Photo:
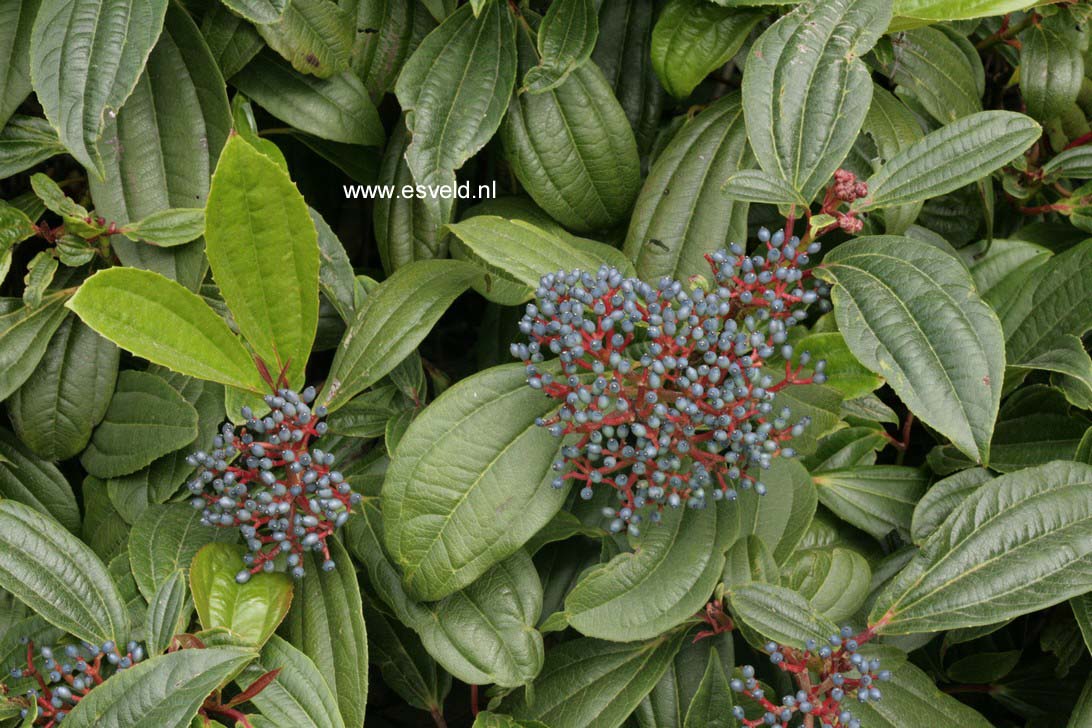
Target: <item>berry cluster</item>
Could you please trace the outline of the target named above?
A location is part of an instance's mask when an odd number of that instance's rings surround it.
[[[38,712],[33,725],[50,728],[62,722],[79,701],[116,671],[127,669],[145,658],[144,648],[136,642],[128,642],[123,654],[112,640],[99,645],[89,643],[69,644],[62,647],[42,646],[36,655],[33,642],[24,637],[20,641],[26,645],[26,666],[10,669],[9,677],[15,680],[33,680],[37,687],[30,687],[25,691],[26,704],[36,703]],[[22,709],[22,716],[25,720],[30,707]]]
[[[765,711],[760,718],[748,719],[743,708],[738,705],[733,708],[733,714],[745,727],[772,726],[787,728],[795,715],[810,716],[816,728],[860,728],[861,724],[846,705],[854,700],[862,704],[880,700],[882,695],[876,683],[890,680],[890,671],[880,669],[880,659],[865,657],[858,652],[859,643],[867,638],[863,635],[855,638],[851,627],[842,627],[840,634],[829,637],[828,644],[817,648],[815,640],[808,640],[804,651],[770,642],[765,648],[773,665],[792,674],[800,688],[795,695],[783,696],[780,706],[767,697],[755,677],[755,669],[750,665],[742,667],[742,679],[732,679],[730,685],[731,689],[759,703]]]
[[[310,386],[300,394],[286,388],[264,397],[271,413],[257,418],[249,407],[241,408],[246,424],[238,429],[226,422],[213,443],[212,453],[200,451],[189,456],[188,461],[199,470],[187,486],[195,496],[191,502],[196,509],[203,509],[202,522],[211,526],[238,527],[250,549],[243,559],[247,567],[236,576],[238,583],[245,583],[253,573],[274,571],[280,554],[295,578],[304,576],[303,556],[307,549],[322,553],[324,570],[334,569],[326,539],[348,519],[351,507],[359,502],[362,496],[352,491],[340,472],[331,469],[335,456],[310,445],[313,439],[326,433],[325,407],[310,407],[317,393]]]
[[[560,488],[566,478],[579,483],[581,498],[592,499],[594,487],[604,485],[616,489],[621,504],[604,510],[615,533],[625,527],[636,536],[643,509],[651,509],[650,520],[658,522],[663,506],[703,508],[707,499],[736,499],[738,488],[763,494],[766,488],[753,474],[755,467],[768,468],[773,457],[794,455],[786,441],[802,433],[809,419],[792,420],[789,408],[774,412],[773,399],[786,386],[825,382],[824,361],[814,361],[812,375],[801,373],[811,360],[804,351],[794,365],[788,329],[806,318],[806,307],[818,301],[825,306],[827,289],[804,268],[820,244],[801,245],[799,239],[761,229],[758,236],[763,250],[751,256],[739,244],[707,256],[715,282],[690,289],[667,277],[655,285],[625,276],[607,265],[593,273],[578,271],[544,275],[519,329],[530,341],[511,345],[511,354],[525,363],[529,385],[563,404],[555,415],[538,421],[557,437],[573,436],[562,448],[553,485]],[[557,355],[562,373],[556,377],[543,362],[547,355]],[[784,364],[770,365],[778,356]]]

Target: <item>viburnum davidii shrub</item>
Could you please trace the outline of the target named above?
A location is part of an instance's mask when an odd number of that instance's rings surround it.
[[[1064,0],[446,0],[0,0],[0,728],[361,728],[1089,728],[1092,719],[1092,5]]]

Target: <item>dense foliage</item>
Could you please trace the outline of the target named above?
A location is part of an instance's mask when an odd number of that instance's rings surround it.
[[[1092,60],[1088,3],[1020,0],[38,0],[0,0],[0,717],[3,728],[474,726],[478,728],[990,728],[1092,727]]]

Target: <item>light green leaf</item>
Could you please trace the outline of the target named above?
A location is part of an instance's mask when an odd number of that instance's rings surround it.
[[[627,117],[603,74],[594,63],[587,63],[574,70],[564,82],[549,91],[537,94],[520,94],[511,100],[501,131],[505,155],[520,183],[539,206],[564,226],[578,232],[609,228],[625,220],[640,188],[640,163],[636,143]],[[521,26],[518,33],[519,67],[522,74],[538,63],[531,33]]]
[[[386,545],[403,571],[407,588],[424,600],[438,599],[471,583],[492,565],[515,552],[555,514],[561,505],[568,488],[553,489],[551,464],[559,444],[545,429],[534,424],[535,419],[546,414],[554,404],[526,385],[522,364],[490,368],[453,385],[413,421],[399,445],[383,486]]]
[[[0,428],[0,498],[18,501],[56,519],[63,526],[74,533],[78,533],[80,529],[80,510],[71,487],[59,469],[51,463],[42,461],[30,451],[25,443],[5,429]]]
[[[793,345],[798,353],[809,352],[813,360],[824,360],[826,364],[827,386],[842,392],[846,399],[861,397],[881,387],[884,381],[859,363],[849,349],[842,334],[836,331],[808,334]]]
[[[743,81],[743,101],[749,140],[764,171],[789,183],[806,200],[812,200],[826,184],[852,148],[869,107],[873,85],[867,68],[860,59],[882,34],[891,18],[891,4],[883,0],[807,0],[766,30],[749,51]]]
[[[160,584],[149,600],[145,628],[147,633],[146,646],[149,655],[154,656],[165,652],[175,635],[186,631],[192,611],[192,604],[189,598],[185,571],[176,570]]]
[[[959,119],[940,128],[902,150],[890,159],[867,182],[869,193],[857,206],[861,209],[885,208],[919,201],[951,192],[986,176],[1020,155],[1039,138],[1041,129],[1033,120],[1022,114],[1005,111],[982,111]]]
[[[125,226],[121,233],[131,240],[141,241],[162,247],[172,247],[189,242],[201,236],[205,228],[205,211],[201,208],[176,208],[156,212],[143,219]]]
[[[607,562],[584,572],[566,598],[564,615],[570,625],[586,636],[624,642],[653,638],[678,625],[700,610],[710,597],[723,572],[726,550],[739,533],[739,511],[733,503],[720,503],[700,510],[688,508],[665,511],[661,525],[649,524],[631,552],[623,552]]]
[[[920,545],[961,505],[966,498],[974,492],[984,483],[992,479],[993,475],[988,470],[981,468],[972,468],[956,473],[933,484],[920,499],[914,509],[911,525],[911,534],[913,542]]]
[[[464,262],[423,260],[414,262],[399,269],[370,293],[358,309],[335,355],[322,398],[330,410],[335,410],[388,373],[416,348],[451,303],[482,275],[477,267]]]
[[[213,178],[206,213],[206,250],[213,275],[238,327],[259,358],[265,361],[274,377],[286,370],[290,383],[300,384],[317,328],[319,260],[316,230],[302,196],[281,167],[237,136],[227,142]]]
[[[327,78],[348,68],[354,38],[353,21],[346,9],[328,0],[291,0],[277,22],[255,26],[270,47],[290,62],[297,71],[323,78]]]
[[[1005,475],[981,485],[924,543],[918,555],[891,581],[873,608],[868,621],[890,634],[909,634],[989,624],[1042,609],[1087,591],[1092,565],[1092,465],[1061,461]]]
[[[209,191],[209,177],[231,128],[231,116],[224,81],[216,62],[189,14],[176,2],[169,5],[164,29],[130,98],[114,119],[108,119],[99,148],[107,171],[104,182],[91,175],[88,181],[97,214],[120,225],[146,217],[162,209],[203,207]],[[196,292],[207,272],[203,246],[199,241],[168,249],[137,243],[117,234],[109,242],[123,265],[156,271]]]
[[[746,238],[745,225],[748,205],[722,193],[720,186],[724,178],[739,169],[748,158],[745,127],[738,94],[729,94],[713,103],[683,126],[656,159],[637,199],[624,244],[624,252],[635,263],[638,275],[645,280],[656,280],[663,275],[684,281],[690,276],[711,273],[704,255]]]
[[[502,704],[502,708],[518,719],[538,720],[548,725],[570,728],[588,728],[592,726],[620,726],[668,668],[686,638],[686,631],[680,630],[643,643],[613,643],[584,638],[568,641],[550,650],[542,671],[530,689],[517,694]]]
[[[345,725],[364,725],[365,705],[368,689],[368,641],[356,571],[347,551],[337,539],[329,539],[330,558],[336,563],[332,571],[327,571],[319,554],[313,552],[302,559],[306,575],[295,583],[298,594],[287,617],[283,634],[311,660],[328,682]]]
[[[527,71],[524,77],[524,92],[539,93],[554,88],[564,81],[572,71],[590,59],[599,32],[597,8],[593,0],[559,0],[550,4],[540,26],[536,44],[541,58],[540,64]]]
[[[202,703],[210,693],[237,673],[254,658],[255,653],[247,649],[234,647],[212,647],[205,649],[187,649],[151,658],[119,673],[80,702],[65,719],[65,724],[79,728],[187,728]]]
[[[87,445],[94,427],[103,418],[114,389],[120,353],[115,345],[97,334],[73,315],[65,319],[50,341],[41,360],[30,376],[8,401],[8,409],[14,428],[20,439],[38,455],[46,460],[62,460],[75,456]]]
[[[454,173],[492,137],[500,124],[515,81],[517,64],[513,40],[514,20],[504,3],[491,2],[476,19],[469,4],[458,8],[424,39],[406,62],[394,89],[404,111],[411,142],[406,150],[406,160],[416,182],[424,185],[454,183]]]
[[[542,588],[533,563],[525,551],[520,549],[511,556],[492,567],[467,587],[446,597],[429,608],[429,614],[412,625],[420,634],[425,649],[458,679],[471,683],[493,683],[505,687],[516,687],[530,682],[541,671],[545,652],[541,635],[535,628],[542,605]]]
[[[752,30],[766,14],[760,11],[726,8],[701,0],[669,0],[661,11],[652,33],[650,52],[653,66],[665,89],[678,99],[687,98],[706,76],[726,63],[740,50]]]
[[[23,307],[5,315],[0,315],[0,401],[6,399],[31,377],[42,359],[54,334],[68,315],[64,307],[67,294],[54,294],[34,309]]]
[[[56,521],[23,504],[10,500],[0,500],[0,587],[11,593],[52,624],[81,639],[97,644],[110,640],[123,643],[129,638],[129,622],[124,602],[105,566],[89,547],[67,531]]]
[[[915,505],[924,493],[928,479],[925,473],[917,468],[889,465],[858,466],[842,470],[828,470],[813,476],[820,502],[845,521],[861,529],[880,541],[893,530],[904,536],[908,535]]]
[[[234,530],[211,527],[201,523],[201,512],[185,504],[174,503],[166,505],[150,505],[133,526],[128,543],[128,554],[134,579],[143,596],[149,600],[160,590],[164,582],[177,571],[187,573],[195,555],[204,546],[215,541],[235,540]]]
[[[1085,65],[1081,50],[1082,34],[1064,10],[1034,23],[1020,34],[1019,80],[1022,97],[1031,116],[1048,123],[1060,116],[1077,101],[1084,75]]]
[[[382,146],[385,136],[378,113],[364,85],[351,71],[345,70],[323,78],[298,72],[274,53],[267,51],[260,54],[232,78],[232,84],[276,117],[299,130],[330,141],[367,146]]]
[[[814,609],[833,622],[842,623],[854,615],[865,602],[870,590],[872,573],[867,560],[858,552],[848,548],[835,547],[826,549],[809,549],[797,552],[793,559],[783,572],[781,583],[805,597]]]
[[[64,147],[60,142],[56,132],[45,119],[34,117],[17,115],[10,118],[5,126],[0,129],[0,177],[10,177],[33,167],[45,160],[64,152]],[[6,5],[18,8],[21,0],[7,0]]]
[[[168,0],[43,0],[35,20],[30,40],[31,74],[37,97],[68,151],[94,176],[105,178],[106,170],[97,145],[105,126],[107,116],[116,114],[133,91],[162,29]]]
[[[249,666],[236,679],[241,687],[248,688],[259,678],[271,670],[280,670],[275,679],[249,701],[275,726],[307,726],[317,728],[343,728],[346,724],[336,708],[337,702],[325,676],[308,656],[284,639],[273,634],[266,643],[257,662]]]
[[[282,573],[254,573],[245,584],[238,584],[235,577],[244,567],[240,548],[230,544],[212,543],[200,549],[193,559],[190,568],[190,589],[202,627],[207,630],[223,626],[246,643],[261,646],[275,630],[289,610],[293,593],[291,578]]]
[[[101,478],[111,478],[131,473],[149,464],[157,458],[186,446],[193,442],[197,435],[197,414],[194,408],[174,389],[159,377],[143,372],[128,370],[118,376],[116,389],[102,421],[95,430],[88,446],[81,457],[81,463],[89,473]]]
[[[805,597],[792,590],[772,584],[755,582],[732,587],[727,595],[733,616],[763,637],[784,645],[802,647],[809,638],[823,643],[833,634],[837,633],[837,627],[832,621],[811,606]]]
[[[224,4],[237,14],[256,24],[267,24],[276,22],[280,20],[289,4],[289,0],[222,0]]]
[[[897,15],[926,20],[959,20],[987,16],[1000,15],[1030,7],[1035,4],[1034,0],[895,0],[894,4]]]
[[[930,245],[893,235],[861,238],[839,246],[826,256],[820,276],[835,284],[832,294],[837,321],[850,349],[861,363],[884,378],[915,415],[952,440],[959,449],[983,464],[989,461],[989,444],[1000,400],[1005,360],[999,321],[993,311],[977,296],[970,274],[947,254]]]

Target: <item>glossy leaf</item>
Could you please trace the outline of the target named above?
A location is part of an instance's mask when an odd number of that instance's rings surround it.
[[[402,569],[408,590],[423,599],[438,599],[471,583],[491,566],[516,551],[559,510],[567,489],[552,489],[553,472],[550,467],[558,447],[556,439],[533,422],[554,406],[526,384],[522,364],[492,368],[463,380],[446,391],[413,422],[402,439],[383,486],[386,545]]]
[[[103,178],[107,172],[97,145],[109,114],[116,114],[134,90],[145,64],[161,32],[168,4],[167,0],[43,0],[35,20],[30,40],[31,56],[30,67],[34,88],[47,117],[57,130],[66,148],[91,174]]]
[[[988,463],[990,440],[999,405],[1005,359],[999,322],[991,309],[977,296],[972,279],[950,256],[925,243],[892,236],[862,238],[838,247],[826,256],[821,276],[835,284],[832,294],[838,325],[859,362],[883,377],[916,415],[952,440],[957,447],[977,461]]]
[[[123,600],[105,566],[90,548],[63,528],[58,522],[23,504],[10,500],[1,500],[0,505],[0,582],[0,587],[11,593],[52,624],[84,640],[97,644],[110,640],[125,642],[129,633],[129,620]]]
[[[881,594],[869,618],[871,624],[884,623],[883,632],[901,634],[985,625],[1050,606],[1086,591],[1092,560],[1092,466],[1061,461],[1001,476],[980,486],[924,543],[920,552]]]
[[[193,407],[174,389],[161,378],[144,372],[124,371],[119,375],[116,389],[102,421],[95,430],[88,446],[81,457],[81,462],[91,474],[101,478],[109,478],[129,474],[151,463],[156,458],[189,445],[197,437],[197,414]]]
[[[451,685],[451,677],[425,649],[418,635],[394,618],[387,615],[378,603],[364,599],[364,614],[367,625],[370,661],[379,668],[385,684],[411,705],[425,711],[441,710],[444,698]]]
[[[806,200],[812,200],[841,164],[856,139],[871,100],[872,82],[861,58],[884,32],[891,16],[891,3],[878,0],[836,0],[829,2],[807,0],[764,32],[749,52],[743,82],[743,102],[749,139],[759,163],[766,172],[786,181]]]
[[[79,703],[65,719],[67,725],[84,728],[186,728],[209,693],[228,680],[255,657],[255,653],[244,648],[232,647],[211,647],[206,649],[188,649],[150,658],[118,674]]]
[[[652,34],[651,49],[652,63],[665,89],[676,98],[686,98],[708,74],[722,66],[740,50],[752,30],[765,15],[762,11],[732,9],[697,0],[670,0],[661,11]]]
[[[454,299],[461,295],[481,273],[476,266],[457,261],[417,261],[398,270],[370,293],[359,308],[336,353],[322,398],[330,410],[335,410],[388,373],[416,348]]]
[[[235,545],[212,543],[202,548],[192,560],[190,568],[190,590],[203,629],[226,628],[245,643],[260,646],[269,638],[288,612],[292,600],[293,588],[291,578],[284,573],[261,573],[253,575],[245,584],[238,584],[235,577],[244,568],[240,550]]]
[[[306,204],[286,173],[277,164],[238,137],[233,137],[226,146],[214,174],[206,212],[206,250],[213,275],[242,335],[275,376],[284,369],[293,384],[301,381],[317,328],[319,260],[317,234]]]

